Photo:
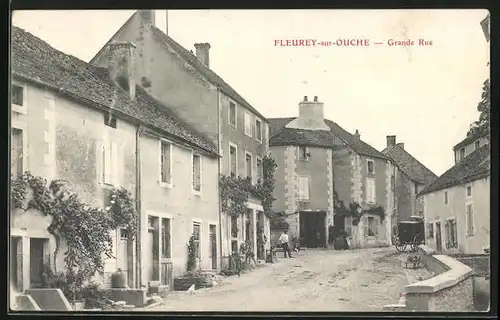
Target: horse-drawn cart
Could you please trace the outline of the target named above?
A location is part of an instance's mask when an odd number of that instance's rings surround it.
[[[408,220],[404,221],[400,221],[398,224],[398,232],[395,238],[394,243],[397,251],[402,252],[409,250],[411,252],[417,252],[418,246],[424,243],[424,238],[425,232],[423,219],[419,217],[413,217]]]

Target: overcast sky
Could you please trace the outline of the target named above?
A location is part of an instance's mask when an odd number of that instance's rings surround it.
[[[193,44],[197,42],[211,43],[210,66],[234,88],[266,117],[285,117],[298,115],[298,102],[305,96],[318,96],[325,106],[325,117],[336,122],[352,133],[358,128],[362,139],[381,151],[386,145],[386,135],[397,135],[397,142],[403,142],[406,149],[439,176],[454,164],[452,147],[464,138],[470,124],[478,118],[476,107],[481,95],[482,82],[489,76],[489,45],[485,40],[479,23],[487,14],[486,10],[300,10],[227,10],[179,11],[169,10],[168,15],[169,35],[185,47],[194,51]],[[54,47],[88,62],[116,31],[135,12],[129,10],[119,11],[107,10],[103,11],[16,11],[13,15],[13,23],[46,41]],[[371,47],[275,47],[275,40],[304,39],[332,41],[353,38],[370,40]],[[417,42],[421,38],[432,42],[432,46],[407,48],[373,44],[391,39],[404,40],[408,38]],[[165,31],[166,11],[157,11],[157,26]]]

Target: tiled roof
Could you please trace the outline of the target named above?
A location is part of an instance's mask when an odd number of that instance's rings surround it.
[[[421,184],[429,185],[439,177],[435,174],[400,146],[394,145],[395,146],[390,146],[384,149],[382,153],[394,160],[399,168],[401,170],[412,180]]]
[[[12,54],[11,65],[13,74],[56,90],[61,94],[77,99],[84,103],[90,104],[106,110],[111,109],[117,111],[117,117],[122,115],[152,128],[157,129],[166,134],[181,141],[202,149],[213,155],[217,155],[217,147],[205,137],[186,125],[167,110],[168,106],[159,103],[138,87],[136,100],[132,100],[125,91],[113,84],[101,69],[96,68],[77,58],[59,51],[35,36],[17,27],[12,27]]]
[[[488,132],[481,131],[477,131],[477,132],[468,136],[463,140],[457,144],[453,147],[453,150],[456,150],[463,147],[468,145],[472,143],[476,140],[483,137],[488,135]]]
[[[462,184],[479,179],[484,178],[490,175],[490,145],[486,144],[473,152],[460,162],[451,168],[423,190],[420,194],[425,194]]]
[[[340,139],[353,149],[356,153],[367,156],[387,160],[390,159],[382,153],[363,141],[357,138],[334,122],[330,120],[325,120],[325,124],[332,130],[328,131],[317,131],[285,128],[286,124],[297,118],[293,117],[288,118],[272,118],[268,119],[270,124],[270,146],[285,145],[304,145],[328,147],[333,147],[333,137],[335,136]],[[301,134],[297,132],[302,132]]]
[[[213,71],[199,60],[195,55],[183,47],[170,37],[154,26],[151,26],[151,30],[154,36],[161,41],[165,43],[172,48],[185,60],[190,64],[201,74],[209,80],[213,84],[220,87],[221,90],[241,105],[254,113],[263,119],[264,122],[268,120],[258,111],[253,107],[235,90]]]

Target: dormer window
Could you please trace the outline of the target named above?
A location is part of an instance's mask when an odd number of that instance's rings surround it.
[[[480,146],[480,142],[478,139],[475,143],[475,149],[478,149]]]
[[[307,147],[305,146],[299,146],[299,160],[304,161],[308,161],[310,155]]]
[[[460,149],[459,154],[460,154],[459,159],[462,160],[465,158],[465,147],[464,147]]]
[[[109,127],[113,128],[117,128],[117,122],[116,118],[109,113],[105,113],[104,116],[104,124]]]

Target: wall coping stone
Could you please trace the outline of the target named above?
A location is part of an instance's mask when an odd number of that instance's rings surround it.
[[[445,255],[433,255],[433,258],[437,260],[449,268],[450,269],[429,279],[411,284],[407,286],[405,291],[408,293],[412,293],[431,294],[453,286],[472,276],[474,270],[457,260]]]
[[[428,246],[424,245],[420,245],[419,248],[422,253],[426,255],[433,255],[437,252],[434,249]]]

